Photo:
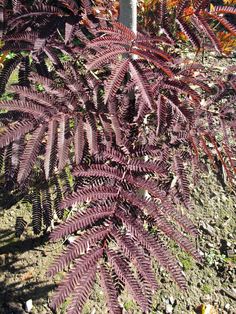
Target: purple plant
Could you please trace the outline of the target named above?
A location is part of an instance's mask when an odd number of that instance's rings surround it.
[[[231,143],[236,133],[233,105],[235,100],[235,77],[231,76],[227,81],[218,80],[210,89],[206,72],[201,64],[186,64],[172,54],[174,39],[167,36],[150,35],[144,30],[140,30],[137,35],[117,21],[109,21],[93,15],[89,1],[83,1],[84,10],[75,0],[57,2],[53,5],[36,2],[28,8],[19,1],[12,1],[12,9],[5,13],[7,20],[2,51],[10,50],[16,53],[5,65],[0,75],[2,98],[0,102],[2,130],[0,137],[1,163],[4,167],[3,176],[3,192],[17,194],[16,201],[23,197],[32,203],[34,233],[39,234],[43,226],[50,227],[55,212],[60,220],[64,218],[65,209],[72,209],[73,216],[67,219],[53,230],[49,237],[54,241],[75,234],[76,238],[54,262],[48,271],[48,275],[53,276],[69,265],[73,265],[56,290],[51,302],[51,308],[58,308],[68,297],[72,296],[66,313],[80,313],[92,289],[97,273],[105,294],[110,313],[122,313],[116,281],[124,285],[145,314],[151,309],[151,298],[158,285],[152,263],[153,258],[169,272],[180,288],[186,289],[187,285],[181,268],[163,239],[170,238],[200,263],[202,259],[193,242],[198,232],[187,213],[192,207],[189,179],[197,183],[197,171],[206,169],[205,158],[209,160],[217,172],[224,170],[227,183],[233,184],[236,171],[233,155],[235,150]],[[220,12],[234,13],[234,9],[215,7],[214,13],[206,11],[206,2],[200,2],[195,9],[195,15],[202,13],[214,16]],[[18,83],[7,88],[12,99],[4,100],[4,92],[11,73],[15,67],[19,68]],[[178,9],[176,21],[196,46],[196,41],[180,17],[187,2],[185,0]],[[18,235],[24,226],[19,218],[17,230]],[[205,33],[211,34],[202,17],[202,23],[206,26]],[[210,38],[217,49],[213,34]],[[164,5],[162,1],[162,15],[165,16]]]

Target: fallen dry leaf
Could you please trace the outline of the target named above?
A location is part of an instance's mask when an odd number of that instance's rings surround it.
[[[33,276],[33,275],[32,271],[29,271],[25,273],[21,276],[21,279],[22,281],[26,281],[32,278]]]
[[[196,309],[196,313],[201,314],[218,314],[217,308],[216,310],[212,305],[208,304],[203,304],[201,305]]]

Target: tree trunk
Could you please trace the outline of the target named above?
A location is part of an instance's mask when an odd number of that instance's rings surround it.
[[[120,0],[120,10],[119,21],[130,29],[136,34],[137,32],[137,0]]]

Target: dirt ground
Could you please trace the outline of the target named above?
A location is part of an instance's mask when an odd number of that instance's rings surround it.
[[[236,279],[235,275],[236,265],[235,217],[236,205],[235,195],[230,191],[225,191],[214,176],[205,174],[198,188],[193,189],[193,199],[195,203],[195,210],[189,215],[200,229],[200,234],[196,244],[204,256],[204,265],[198,265],[188,255],[177,248],[174,244],[170,243],[173,251],[177,256],[184,269],[188,284],[188,292],[181,292],[161,267],[156,269],[157,277],[162,284],[153,299],[153,313],[185,313],[194,313],[201,304],[211,304],[220,313],[236,313]],[[30,210],[23,205],[18,208],[13,207],[6,211],[1,213],[0,224],[1,231],[0,242],[0,261],[1,265],[0,286],[0,314],[24,314],[27,300],[32,299],[33,305],[31,313],[36,314],[48,314],[53,313],[48,306],[48,298],[56,284],[60,280],[61,274],[52,279],[46,278],[45,273],[52,260],[63,249],[63,243],[47,243],[47,235],[33,236],[30,225],[20,240],[14,236],[14,228],[16,216],[22,216],[30,222]],[[102,294],[97,283],[83,313],[107,313]],[[128,294],[124,293],[122,300],[125,313],[140,313]],[[64,313],[63,307],[58,313]]]
[[[158,281],[162,283],[159,290],[153,297],[153,307],[152,314],[192,314],[198,312],[200,305],[212,305],[212,314],[236,314],[236,224],[235,220],[236,204],[235,194],[230,190],[223,187],[209,169],[208,173],[203,174],[198,187],[192,190],[192,195],[195,208],[189,215],[198,227],[200,231],[196,244],[201,251],[204,258],[203,266],[196,264],[192,258],[178,248],[173,243],[169,243],[173,252],[178,258],[186,275],[188,286],[188,292],[180,291],[163,269],[155,267]],[[62,277],[61,273],[52,279],[45,276],[46,271],[54,258],[63,248],[63,242],[53,243],[46,242],[48,235],[34,236],[30,225],[31,217],[31,210],[24,204],[22,204],[0,212],[0,314],[21,314],[26,313],[26,304],[28,300],[32,300],[33,307],[30,313],[35,314],[48,314],[53,313],[48,306],[48,301],[53,290]],[[107,310],[104,301],[103,294],[97,282],[84,310],[84,314],[106,314]],[[125,290],[122,296],[121,301],[124,309],[123,313],[137,314],[141,313]],[[21,216],[30,223],[28,228],[20,239],[15,237],[14,230],[16,216]],[[60,314],[65,313],[65,306],[56,312]],[[209,66],[214,65],[214,60],[209,61]]]

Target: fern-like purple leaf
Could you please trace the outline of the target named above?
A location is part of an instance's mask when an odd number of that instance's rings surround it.
[[[72,296],[72,299],[67,309],[67,314],[80,314],[87,299],[88,298],[95,281],[96,274],[97,268],[96,266],[92,266],[85,272],[81,278],[79,283],[76,288]]]
[[[115,69],[113,70],[108,82],[105,87],[105,93],[104,100],[106,104],[108,101],[112,101],[123,80],[128,68],[129,64],[129,60],[125,59],[115,64]]]
[[[64,208],[72,205],[76,203],[92,200],[107,199],[111,198],[116,197],[118,191],[115,187],[101,186],[93,188],[85,188],[76,192],[75,192],[70,196],[66,197],[61,204],[61,208]]]
[[[80,283],[80,280],[90,267],[95,266],[100,257],[101,258],[103,253],[103,249],[101,248],[93,248],[89,250],[87,254],[85,254],[76,261],[74,266],[60,284],[53,295],[52,299],[50,304],[52,308],[56,308],[73,292]]]
[[[73,217],[69,219],[65,222],[61,224],[53,231],[51,235],[51,239],[54,241],[66,236],[67,236],[78,230],[86,228],[94,224],[99,220],[106,218],[112,217],[114,213],[114,206],[113,208],[110,204],[108,205],[100,206],[88,208],[85,211],[76,213]]]
[[[59,255],[50,267],[47,273],[49,277],[50,276],[53,276],[58,272],[64,269],[70,262],[74,260],[82,254],[86,253],[88,250],[90,246],[94,246],[97,242],[102,240],[108,235],[110,230],[109,227],[109,223],[105,226],[103,225],[99,227],[93,227],[93,228],[86,231],[71,243],[61,255]],[[53,232],[50,237],[51,241],[52,239],[53,241],[54,237]],[[56,230],[55,232],[54,234],[56,234]]]
[[[0,134],[0,147],[2,147],[6,146],[12,142],[18,139],[22,136],[34,129],[34,127],[35,127],[33,122],[28,120],[24,120],[15,123],[11,125]]]
[[[148,312],[147,311],[149,307],[149,303],[142,291],[141,287],[139,283],[132,273],[132,272],[129,266],[125,260],[121,258],[121,256],[117,253],[113,251],[109,250],[110,251],[107,251],[108,258],[110,262],[114,268],[118,276],[127,286],[131,292],[131,293],[133,297],[140,306],[144,312]]]
[[[115,289],[113,280],[110,273],[108,269],[109,268],[104,265],[101,265],[99,271],[101,281],[101,285],[105,293],[108,307],[111,314],[122,314],[122,310],[119,304],[118,299],[118,295],[116,289]]]
[[[18,182],[21,183],[25,180],[31,171],[38,156],[38,153],[41,145],[42,139],[45,135],[46,125],[41,125],[32,133],[31,137],[28,141],[24,150],[23,156],[22,156],[21,160],[18,174],[17,179]]]

